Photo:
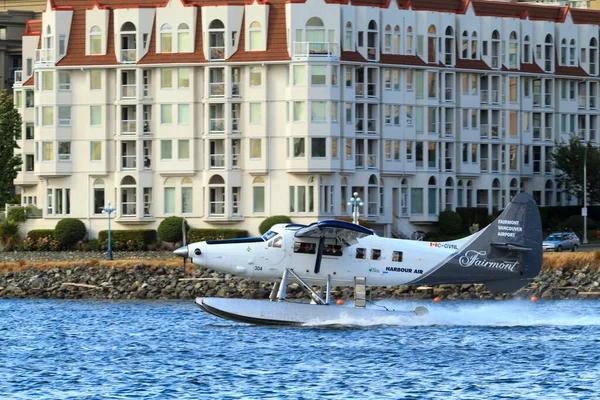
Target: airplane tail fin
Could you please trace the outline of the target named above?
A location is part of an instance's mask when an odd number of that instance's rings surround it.
[[[427,284],[444,283],[484,283],[489,291],[503,293],[516,291],[531,282],[540,272],[542,261],[542,228],[540,214],[536,203],[531,195],[521,191],[505,209],[499,217],[484,229],[468,237],[452,242],[457,245],[458,251],[435,268],[418,282]]]

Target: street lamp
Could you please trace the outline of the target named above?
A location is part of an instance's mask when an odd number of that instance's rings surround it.
[[[347,204],[348,206],[352,206],[353,223],[358,224],[359,211],[359,207],[363,206],[363,201],[358,197],[358,193],[354,192],[352,197],[351,197],[349,202]]]
[[[584,160],[584,178],[583,176],[584,184],[583,182],[584,190],[584,203],[582,211],[584,232],[583,235],[583,244],[588,244],[587,229],[587,214],[588,216],[587,209],[587,160],[588,148],[588,144],[586,141],[585,145]]]
[[[109,200],[107,204],[107,205],[108,206],[102,209],[102,213],[106,213],[108,217],[108,246],[106,259],[109,260],[113,260],[113,255],[111,245],[111,231],[110,227],[111,213],[117,210],[115,208],[111,208],[111,204]]]

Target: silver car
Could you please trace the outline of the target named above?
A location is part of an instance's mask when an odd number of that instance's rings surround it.
[[[574,232],[564,232],[560,233],[554,233],[549,235],[543,242],[543,251],[553,251],[560,252],[564,250],[569,250],[573,251],[577,250],[580,245],[580,240]]]

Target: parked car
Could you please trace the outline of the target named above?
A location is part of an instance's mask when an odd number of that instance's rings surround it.
[[[563,232],[559,233],[553,233],[548,236],[543,242],[543,251],[553,251],[560,252],[564,250],[569,250],[573,251],[577,250],[580,245],[580,240],[577,235],[573,232]]]

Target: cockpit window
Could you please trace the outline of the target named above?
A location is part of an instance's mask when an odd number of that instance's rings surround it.
[[[278,233],[274,231],[270,230],[261,236],[264,241],[267,241],[272,238],[276,236]]]
[[[316,247],[315,243],[299,242],[295,242],[293,252],[298,253],[315,254],[316,252]]]
[[[281,236],[277,236],[273,241],[273,247],[277,248],[281,248],[283,243],[283,237]]]

